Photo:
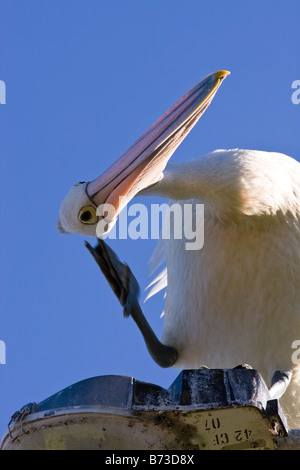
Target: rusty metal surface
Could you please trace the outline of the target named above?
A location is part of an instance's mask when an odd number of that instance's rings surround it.
[[[276,400],[268,401],[268,390],[260,376],[254,369],[200,369],[182,371],[168,389],[128,377],[113,375],[90,378],[74,384],[47,398],[38,404],[33,402],[14,414],[8,430],[1,443],[1,449],[103,449],[107,450],[134,449],[178,450],[231,449],[277,449],[277,441],[287,436],[287,430],[284,416]]]

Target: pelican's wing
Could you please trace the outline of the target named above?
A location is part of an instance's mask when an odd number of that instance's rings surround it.
[[[154,272],[158,270],[158,268],[166,262],[165,249],[165,240],[160,240],[157,244],[150,259],[149,264],[150,265],[149,274],[150,276],[154,274]],[[167,287],[167,267],[165,266],[153,280],[148,285],[145,290],[150,289],[144,301],[145,302],[154,295],[162,290]]]
[[[145,302],[154,295],[160,291],[167,287],[167,268],[166,266],[146,288],[146,290],[152,287],[150,291],[148,293],[144,301]]]
[[[153,252],[149,261],[149,275],[152,276],[158,269],[161,265],[166,263],[166,245],[165,247],[166,241],[167,240],[160,238]]]

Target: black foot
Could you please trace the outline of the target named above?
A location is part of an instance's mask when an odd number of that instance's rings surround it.
[[[93,248],[87,241],[85,244],[97,263],[124,310],[123,311],[125,317],[128,317],[131,313],[134,304],[138,301],[139,293],[139,286],[132,272],[128,266],[120,261],[113,250],[102,240],[98,239],[98,245]]]
[[[171,367],[177,361],[178,355],[177,351],[172,347],[162,344],[157,338],[143,314],[138,301],[139,291],[139,286],[133,274],[128,265],[122,263],[112,249],[102,240],[98,238],[98,245],[93,248],[87,241],[85,244],[97,263],[123,308],[124,317],[131,315],[143,335],[146,345],[151,356],[157,364],[163,367]]]

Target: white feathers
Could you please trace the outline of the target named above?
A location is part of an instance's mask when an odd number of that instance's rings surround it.
[[[300,427],[300,365],[294,364],[292,344],[300,337],[300,163],[285,155],[277,153],[235,149],[231,150],[219,150],[193,161],[168,165],[160,181],[142,192],[146,195],[153,194],[169,198],[183,206],[187,201],[192,199],[204,205],[204,248],[190,251],[186,249],[185,239],[162,240],[158,245],[152,261],[152,268],[157,269],[165,258],[167,266],[150,284],[151,290],[147,298],[167,287],[165,302],[163,342],[176,348],[179,352],[178,367],[195,368],[203,364],[212,368],[231,368],[243,363],[248,363],[260,372],[267,383],[276,369],[293,370],[292,382],[281,400],[284,410],[289,412],[289,422],[291,427]],[[61,206],[59,223],[65,231],[95,235],[96,225],[83,225],[78,218],[79,211],[91,202],[85,191],[85,184],[73,187]]]
[[[160,183],[148,189],[148,193],[160,195],[176,200],[184,200],[194,198],[208,204],[207,209],[211,209],[213,216],[231,220],[242,215],[276,215],[279,210],[283,215],[290,211],[295,217],[299,210],[300,188],[298,179],[299,173],[299,163],[287,156],[279,153],[235,149],[233,150],[218,150],[195,160],[182,163],[172,163],[168,165],[164,173],[164,177]]]
[[[160,291],[167,287],[167,268],[165,267],[151,282],[147,287],[146,289],[152,288],[147,295],[145,299],[145,301],[146,301],[154,295]]]
[[[151,276],[159,269],[162,264],[165,264],[166,260],[165,255],[165,248],[164,246],[165,240],[160,240],[157,244],[155,248],[149,261],[149,275]],[[150,289],[144,301],[145,302],[150,298],[160,291],[167,287],[167,269],[165,266],[159,273],[148,285],[145,290]],[[149,288],[152,287],[152,289]]]
[[[300,337],[300,163],[283,154],[246,150],[220,150],[190,162],[167,165],[162,181],[148,191],[174,199],[178,196],[181,204],[192,197],[204,204],[204,244],[203,249],[191,252],[186,250],[184,240],[163,240],[159,244],[152,261],[156,269],[165,257],[168,266],[154,279],[148,298],[167,286],[167,292],[164,310],[164,331],[161,341],[176,348],[180,352],[176,367],[195,368],[202,364],[212,368],[229,368],[245,362],[251,365],[261,373],[267,383],[276,369],[293,370],[292,382],[281,401],[284,409],[289,415],[289,424],[293,427],[300,427],[300,366],[292,361],[293,350],[291,344]]]

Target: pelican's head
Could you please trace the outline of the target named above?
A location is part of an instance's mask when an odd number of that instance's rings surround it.
[[[97,206],[89,197],[87,193],[87,187],[88,183],[84,182],[80,182],[73,185],[68,193],[61,203],[58,224],[59,232],[66,233],[77,233],[92,236],[96,236],[96,227],[99,220],[99,217],[97,213]]]
[[[103,174],[91,182],[83,182],[75,184],[71,189],[61,204],[58,225],[61,232],[76,233],[100,237],[109,231],[116,221],[121,211],[138,192],[156,183],[161,179],[163,171],[170,157],[210,104],[224,78],[230,73],[226,71],[218,71],[206,77],[186,94],[157,121]]]

